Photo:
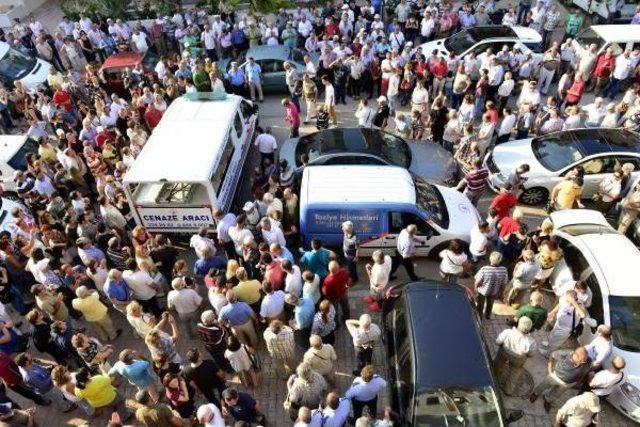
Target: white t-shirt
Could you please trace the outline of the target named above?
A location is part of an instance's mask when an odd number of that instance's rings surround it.
[[[384,255],[384,261],[382,264],[374,263],[371,268],[370,283],[371,286],[382,287],[386,287],[389,282],[392,263],[391,257],[388,255]]]
[[[126,283],[133,293],[135,298],[141,300],[148,300],[152,298],[156,295],[156,290],[151,286],[154,282],[150,275],[146,271],[140,270],[134,272],[130,270],[125,270],[122,275],[122,276]]]
[[[356,111],[355,116],[358,120],[358,125],[364,127],[370,128],[372,126],[373,110],[367,106],[363,108]]]
[[[149,48],[147,41],[147,37],[145,33],[140,31],[137,35],[135,34],[132,35],[131,39],[135,45],[137,50],[141,52],[146,52]]]
[[[271,318],[276,317],[281,314],[284,308],[285,301],[284,300],[286,293],[280,290],[278,290],[270,294],[265,295],[261,303],[260,316],[266,318]]]
[[[206,427],[225,427],[225,419],[222,414],[218,407],[213,404],[206,404],[205,406],[210,409],[210,410],[214,414],[210,421],[206,422],[204,425]]]
[[[463,265],[467,260],[467,256],[464,252],[458,255],[455,254],[449,250],[445,248],[440,254],[442,259],[440,265],[440,269],[442,273],[451,274],[459,274],[463,272]]]
[[[300,268],[296,265],[292,265],[293,271],[291,274],[287,273],[285,279],[285,292],[300,297],[302,290],[303,285],[302,282],[302,278]]]
[[[167,301],[168,307],[176,310],[179,314],[186,313],[192,313],[197,311],[202,301],[202,298],[194,289],[186,288],[179,291],[175,290],[170,291],[167,296]]]
[[[470,241],[469,250],[473,255],[478,256],[482,256],[486,254],[487,248],[488,238],[486,234],[481,232],[477,226],[471,230],[470,237]]]
[[[334,86],[330,84],[325,86],[325,105],[328,106],[334,106],[335,104],[335,92],[333,87]]]
[[[261,133],[256,139],[254,143],[255,147],[257,147],[260,153],[267,154],[273,153],[277,148],[277,141],[273,135],[266,133]]]

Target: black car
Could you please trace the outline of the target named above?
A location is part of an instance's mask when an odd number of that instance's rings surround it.
[[[514,411],[507,417],[491,368],[489,354],[483,339],[477,315],[464,288],[434,281],[408,283],[396,296],[385,304],[383,315],[390,382],[392,386],[392,409],[401,416],[403,426],[465,426],[488,427],[503,426],[523,416],[521,411]]]

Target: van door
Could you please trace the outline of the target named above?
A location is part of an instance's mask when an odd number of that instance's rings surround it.
[[[416,238],[416,256],[428,256],[437,239],[432,238],[440,234],[428,224],[424,219],[413,213],[396,211],[393,211],[388,213],[388,234],[384,237],[385,251],[388,253],[395,253],[397,242],[397,237],[401,231],[410,224],[416,224],[418,231]]]

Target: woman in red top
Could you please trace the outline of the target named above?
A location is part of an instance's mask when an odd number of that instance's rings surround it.
[[[190,419],[195,410],[194,401],[193,390],[189,390],[188,384],[180,375],[172,373],[167,373],[164,378],[163,383],[165,390],[166,396],[170,403],[172,408],[178,412],[183,419]]]
[[[565,100],[567,106],[571,106],[579,104],[585,90],[585,82],[583,76],[581,72],[576,72],[575,79],[572,85],[567,92]]]

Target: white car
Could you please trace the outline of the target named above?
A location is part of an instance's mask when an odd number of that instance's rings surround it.
[[[52,65],[48,62],[36,57],[25,54],[11,47],[5,42],[0,42],[0,80],[7,88],[13,88],[13,81],[20,80],[25,87],[31,91],[35,91],[38,85],[45,83],[49,74],[49,70]]]
[[[0,231],[5,231],[12,232],[15,227],[12,214],[12,209],[17,208],[23,211],[25,217],[33,221],[33,217],[28,208],[23,204],[19,201],[10,199],[5,197],[0,197]]]
[[[500,52],[506,44],[510,49],[515,46],[524,54],[530,53],[534,54],[534,62],[538,62],[543,55],[535,53],[541,52],[542,36],[535,30],[530,28],[517,26],[512,27],[499,25],[477,26],[464,29],[446,38],[431,41],[420,45],[424,55],[428,57],[434,50],[438,51],[439,55],[448,56],[449,52],[454,52],[458,58],[463,58],[471,52],[475,53],[478,59],[482,58],[488,48],[492,48],[494,53]]]
[[[491,188],[497,191],[507,182],[509,177],[520,164],[528,164],[530,168],[519,198],[522,203],[530,205],[538,205],[546,202],[554,187],[571,170],[577,166],[583,167],[585,172],[582,198],[589,198],[596,192],[599,181],[625,163],[635,164],[634,178],[640,176],[640,135],[628,130],[616,128],[593,128],[562,131],[534,138],[513,141],[497,145],[485,158],[485,165],[489,171],[488,181]]]
[[[587,309],[590,317],[600,324],[611,325],[613,349],[611,357],[620,356],[626,360],[625,377],[621,384],[606,399],[622,413],[636,422],[640,422],[640,288],[635,280],[640,259],[640,250],[627,238],[611,227],[601,213],[593,210],[564,210],[551,213],[550,217],[554,225],[554,236],[564,253],[564,258],[556,267],[551,277],[551,284],[555,287],[572,288],[571,283],[575,280],[581,280],[587,284],[592,294],[591,304]],[[585,327],[582,336],[577,340],[583,345],[588,344],[593,338],[593,333],[590,327]]]

